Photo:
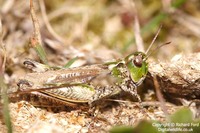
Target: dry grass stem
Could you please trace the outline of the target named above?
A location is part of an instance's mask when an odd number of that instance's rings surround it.
[[[55,32],[52,27],[50,23],[49,22],[46,12],[45,5],[44,4],[44,0],[39,0],[39,3],[42,15],[45,25],[50,33],[55,39],[64,44],[68,44],[66,43],[67,41]]]

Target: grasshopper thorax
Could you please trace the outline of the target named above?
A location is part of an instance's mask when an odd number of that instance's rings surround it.
[[[144,79],[145,78],[148,71],[148,63],[146,61],[146,54],[142,52],[136,52],[129,55],[124,59],[120,60],[116,62],[113,62],[107,63],[108,67],[112,72],[112,75],[120,79],[120,81],[124,81],[128,79],[128,80],[130,79],[134,84],[139,85]]]
[[[140,82],[145,78],[148,71],[148,63],[146,61],[147,57],[146,59],[146,54],[145,54],[142,52],[135,52],[135,53],[128,55],[125,59],[125,64],[128,70],[129,75],[134,83],[136,83],[136,84]]]

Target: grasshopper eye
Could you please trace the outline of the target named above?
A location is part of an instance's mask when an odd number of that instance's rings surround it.
[[[143,62],[142,55],[139,55],[135,56],[133,60],[133,64],[137,67],[141,67]]]
[[[32,69],[36,67],[34,63],[28,60],[24,61],[23,65],[24,64],[26,68],[31,69]]]

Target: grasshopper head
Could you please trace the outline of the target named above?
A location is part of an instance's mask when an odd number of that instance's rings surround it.
[[[20,91],[24,90],[33,86],[33,84],[27,80],[23,79],[19,80],[19,82],[17,84],[18,88]]]
[[[146,59],[146,54],[145,54],[142,52],[135,52],[135,53],[128,55],[125,59],[125,63],[128,69],[128,71],[133,82],[138,83],[140,83],[145,77],[148,71],[148,63],[146,61],[147,57]]]

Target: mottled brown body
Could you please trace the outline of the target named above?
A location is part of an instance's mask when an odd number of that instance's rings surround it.
[[[65,105],[73,107],[77,107],[77,104],[81,105],[81,104],[86,103],[94,96],[95,92],[95,90],[89,88],[90,86],[85,87],[84,83],[90,84],[91,80],[103,73],[108,74],[109,72],[106,66],[102,65],[92,65],[90,66],[81,67],[75,68],[64,69],[54,70],[50,70],[45,72],[31,73],[26,74],[24,78],[20,80],[19,79],[18,86],[19,86],[18,97],[14,96],[12,96],[13,101],[15,101],[20,98],[21,99],[25,100],[30,101],[35,104],[39,104],[39,106],[58,106]]]

